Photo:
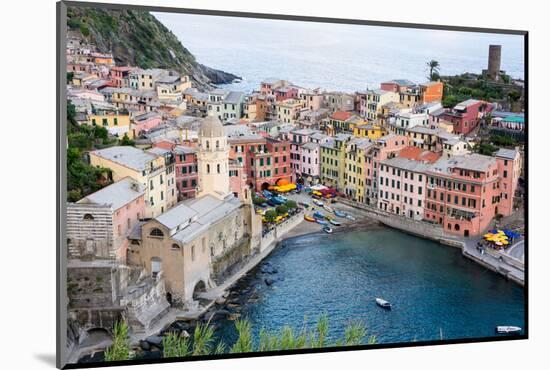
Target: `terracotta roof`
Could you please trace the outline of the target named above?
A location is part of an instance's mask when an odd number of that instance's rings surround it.
[[[399,157],[420,161],[424,161],[429,163],[433,163],[441,157],[441,153],[431,152],[418,147],[412,146],[408,146],[399,152]]]
[[[353,114],[352,112],[344,111],[335,111],[331,116],[332,119],[340,121],[344,121],[350,118]]]

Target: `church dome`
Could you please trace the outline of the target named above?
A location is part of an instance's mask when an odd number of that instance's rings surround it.
[[[200,127],[199,132],[199,137],[221,137],[225,136],[225,131],[221,122],[216,116],[207,116],[203,121]]]

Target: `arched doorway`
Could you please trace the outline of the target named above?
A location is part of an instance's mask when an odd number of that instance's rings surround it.
[[[90,345],[96,343],[103,341],[110,340],[112,339],[112,334],[105,328],[94,327],[87,330],[80,344],[84,346]]]
[[[206,285],[203,280],[199,280],[195,285],[194,289],[193,290],[193,300],[199,300],[200,298],[200,294],[206,292]]]

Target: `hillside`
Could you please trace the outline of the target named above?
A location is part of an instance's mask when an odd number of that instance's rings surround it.
[[[69,6],[67,14],[68,19],[67,24],[70,32],[78,34],[88,42],[97,46],[100,52],[112,52],[117,65],[133,65],[143,68],[155,68],[172,69],[181,73],[190,75],[199,87],[207,88],[214,84],[228,83],[239,77],[232,74],[210,68],[197,62],[195,58],[180,42],[175,35],[153,16],[146,11],[101,9]]]

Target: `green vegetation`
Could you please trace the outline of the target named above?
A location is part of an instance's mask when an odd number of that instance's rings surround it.
[[[267,201],[266,199],[255,195],[253,197],[253,204],[258,205],[260,205],[266,203]]]
[[[285,205],[287,209],[291,210],[292,209],[296,209],[297,207],[297,203],[293,200],[289,200],[283,205]]]
[[[104,175],[109,174],[109,170],[102,168],[97,168],[90,165],[84,161],[84,151],[95,149],[95,143],[98,141],[105,143],[109,140],[107,131],[104,127],[80,125],[75,121],[75,107],[69,100],[67,103],[67,136],[68,140],[67,157],[67,200],[74,203],[83,197],[100,189],[106,184]]]
[[[127,134],[124,134],[123,138],[120,140],[119,145],[124,146],[133,146],[135,145],[135,141],[128,138]]]
[[[280,205],[276,207],[276,211],[278,215],[283,215],[287,213],[288,212],[288,208],[284,205]]]
[[[434,60],[431,60],[426,63],[427,67],[428,65],[429,72],[428,79],[431,81],[435,81],[439,80],[440,76],[439,75],[439,71],[440,65],[438,61]]]
[[[198,324],[191,338],[187,338],[171,333],[162,338],[163,358],[207,355],[228,353],[244,353],[330,347],[337,346],[351,346],[365,344],[376,344],[376,336],[367,337],[367,331],[365,325],[360,322],[351,322],[346,326],[343,336],[333,342],[326,341],[329,329],[329,320],[326,314],[318,318],[315,328],[309,329],[304,325],[301,330],[296,331],[289,326],[285,326],[278,332],[270,333],[263,329],[260,330],[258,344],[254,343],[252,336],[252,324],[247,319],[235,320],[235,326],[238,336],[234,344],[229,347],[222,341],[215,342],[213,328],[208,324]],[[113,346],[106,351],[105,356],[106,361],[124,360],[129,358],[130,349],[128,345],[126,324],[122,322],[115,325]]]
[[[517,144],[515,140],[511,137],[502,135],[496,135],[496,134],[491,136],[490,141],[495,145],[501,147],[509,147],[514,146]]]
[[[120,321],[115,324],[113,332],[113,345],[105,351],[105,361],[119,361],[126,360],[130,359],[130,345],[128,337],[128,327],[125,321]]]
[[[273,211],[275,210],[269,209],[271,210],[266,211],[264,216],[266,221],[269,222],[274,222],[277,216],[277,212]]]
[[[511,101],[516,101],[520,99],[521,94],[514,90],[505,95],[505,92],[503,88],[497,85],[491,83],[480,78],[474,80],[471,75],[464,74],[457,76],[443,77],[442,79],[445,85],[444,91],[444,95],[442,103],[444,107],[451,107],[462,101],[472,98],[475,99],[491,101],[497,100],[508,99]]]
[[[498,147],[495,146],[491,144],[483,143],[479,143],[481,144],[477,144],[474,148],[474,151],[480,154],[487,155],[491,155],[498,150]]]
[[[137,65],[143,68],[166,68],[188,73],[196,63],[193,55],[181,45],[176,36],[163,25],[152,15],[146,11],[103,9],[70,6],[67,13],[68,17],[67,25],[70,29],[79,30],[83,36],[88,38],[104,52],[113,51],[115,58],[123,64]]]

